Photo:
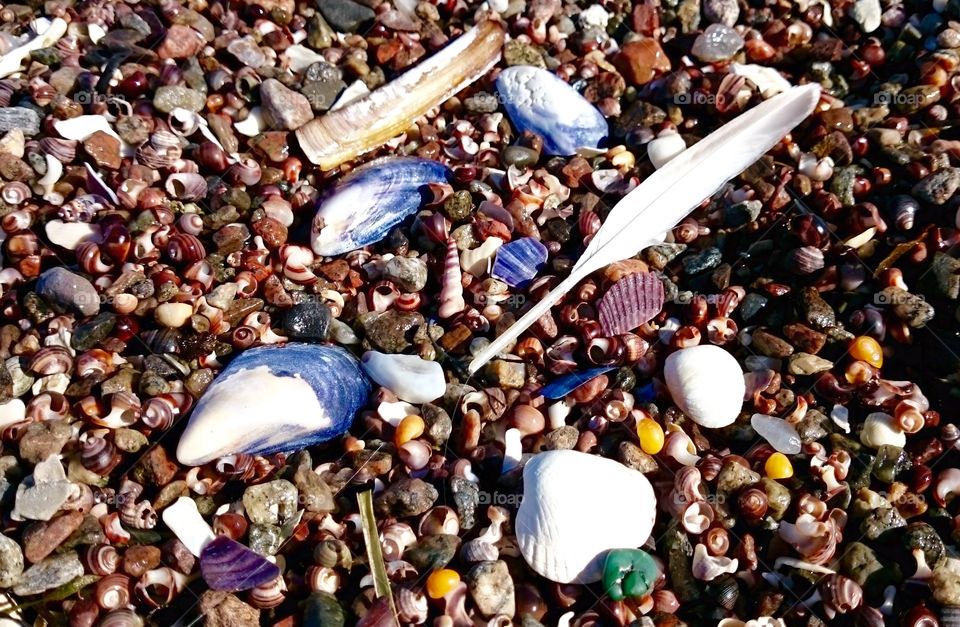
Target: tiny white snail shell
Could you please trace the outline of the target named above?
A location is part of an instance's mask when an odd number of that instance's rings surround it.
[[[724,349],[713,345],[699,345],[679,350],[667,357],[664,367],[665,382],[674,401],[681,410],[700,426],[711,428],[725,427],[733,423],[741,411],[745,389],[742,370],[734,357]]]

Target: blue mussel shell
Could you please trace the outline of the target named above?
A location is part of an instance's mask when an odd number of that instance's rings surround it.
[[[543,137],[543,150],[548,154],[568,156],[575,154],[579,148],[599,148],[607,138],[609,131],[607,122],[599,110],[567,83],[549,71],[531,66],[514,66],[501,71],[496,81],[496,86],[511,121],[519,131],[530,131]]]
[[[450,172],[445,165],[431,160],[411,157],[386,158],[373,161],[352,172],[334,186],[332,191],[317,201],[315,218],[311,230],[311,246],[316,254],[326,256],[344,253],[379,241],[387,235],[390,229],[420,209],[426,196],[428,183],[446,183]]]
[[[366,404],[371,386],[354,355],[339,347],[309,344],[288,344],[280,346],[262,346],[248,350],[229,363],[204,393],[193,412],[178,445],[177,456],[182,464],[190,466],[203,464],[225,455],[241,453],[261,455],[298,450],[340,436],[348,430],[357,412]]]

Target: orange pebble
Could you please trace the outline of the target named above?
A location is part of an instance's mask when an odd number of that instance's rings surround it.
[[[414,415],[408,415],[402,419],[396,429],[395,436],[395,443],[398,448],[413,439],[418,437],[423,434],[425,427],[425,423],[421,417]]]
[[[460,576],[456,571],[449,569],[443,569],[432,572],[429,576],[426,583],[427,595],[434,599],[438,599],[443,597],[457,586],[460,582]]]
[[[853,342],[850,349],[850,354],[854,359],[863,361],[877,368],[882,367],[883,361],[883,353],[880,344],[873,338],[869,336],[859,336]]]

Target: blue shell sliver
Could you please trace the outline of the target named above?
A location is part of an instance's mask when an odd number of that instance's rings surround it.
[[[280,346],[263,346],[248,350],[229,363],[204,393],[193,412],[178,444],[177,457],[181,464],[188,466],[200,465],[229,454],[242,453],[257,455],[294,451],[338,437],[347,431],[357,413],[366,403],[372,388],[356,358],[346,350],[334,346],[307,344],[289,344]]]
[[[220,535],[211,541],[202,549],[200,557],[200,566],[202,577],[211,589],[225,591],[237,591],[248,590],[271,582],[281,575],[279,567],[245,546],[224,535]]]
[[[317,200],[316,215],[311,228],[311,247],[317,255],[328,256],[344,253],[382,240],[394,226],[419,209],[425,199],[429,183],[446,183],[450,172],[445,165],[432,160],[410,157],[386,158],[373,161],[352,172],[335,185],[331,192]]]
[[[502,280],[512,287],[525,287],[537,274],[539,270],[546,262],[548,255],[547,249],[538,239],[526,237],[503,244],[497,251],[496,258],[491,271],[491,276]]]
[[[496,86],[510,120],[519,132],[530,131],[544,138],[543,149],[547,154],[566,156],[573,155],[581,148],[600,148],[609,134],[608,124],[601,112],[570,85],[549,71],[531,66],[514,66],[501,71],[496,81]]]
[[[558,399],[563,398],[592,379],[598,376],[616,369],[616,367],[610,366],[604,366],[571,373],[561,376],[551,382],[540,390],[540,394],[546,398],[553,399]]]

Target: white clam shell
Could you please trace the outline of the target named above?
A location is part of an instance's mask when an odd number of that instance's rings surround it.
[[[860,436],[860,440],[864,445],[877,450],[884,445],[891,445],[902,448],[906,443],[906,434],[898,428],[894,416],[881,412],[873,412],[866,417]]]
[[[519,546],[524,558],[534,571],[551,580],[561,583],[591,583],[601,579],[603,564],[608,551],[623,548],[638,548],[648,539],[653,528],[657,502],[651,485],[644,475],[613,460],[570,450],[557,450],[538,454],[528,461],[523,471],[524,492],[514,525]]]
[[[718,428],[730,425],[735,421],[742,407],[745,388],[742,370],[734,357],[722,348],[711,345],[700,345],[679,350],[667,357],[664,367],[664,379],[674,401],[697,425],[709,428]]]
[[[366,374],[377,383],[393,392],[398,398],[411,403],[426,403],[443,396],[446,386],[443,370],[439,363],[422,359],[415,355],[387,354],[369,350],[362,357],[361,366]]]
[[[671,133],[665,133],[647,143],[647,152],[651,162],[655,168],[659,169],[686,149],[686,145],[683,139],[678,133],[673,132]]]

